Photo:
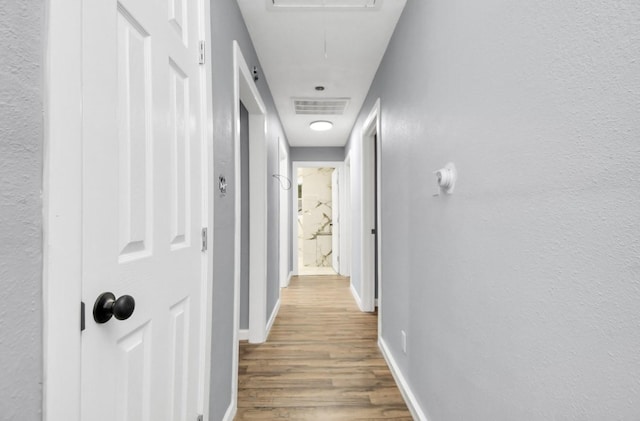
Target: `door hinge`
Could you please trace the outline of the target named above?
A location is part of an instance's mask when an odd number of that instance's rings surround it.
[[[206,227],[203,227],[201,231],[201,251],[207,251],[208,247],[208,231]]]
[[[200,41],[199,42],[198,52],[199,56],[199,64],[205,64],[205,47],[206,45],[204,40],[202,40]]]
[[[85,330],[85,303],[81,301],[81,307],[80,322],[80,326],[81,332]]]
[[[197,421],[203,421],[204,419],[203,415],[198,415],[197,417]]]

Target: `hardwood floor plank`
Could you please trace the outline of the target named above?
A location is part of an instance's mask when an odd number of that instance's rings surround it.
[[[235,420],[317,420],[338,421],[391,419],[400,421],[412,418],[377,346],[377,314],[359,312],[349,290],[349,279],[338,276],[305,276],[293,278],[289,288],[283,290],[280,312],[266,343],[255,345],[244,342],[240,344],[238,410]]]

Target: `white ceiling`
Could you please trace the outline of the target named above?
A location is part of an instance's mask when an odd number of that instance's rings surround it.
[[[254,45],[290,145],[295,147],[310,146],[344,146],[380,63],[406,0],[237,0]],[[349,99],[343,115],[295,114],[294,99]],[[309,129],[309,123],[316,120],[330,120],[335,126],[327,132],[315,132]],[[315,86],[324,86],[325,90],[321,92],[315,90]]]

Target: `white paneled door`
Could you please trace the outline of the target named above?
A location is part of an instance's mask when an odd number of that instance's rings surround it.
[[[203,220],[202,116],[203,106],[201,89],[206,85],[199,64],[199,38],[201,17],[198,2],[191,0],[103,0],[83,2],[83,273],[82,294],[86,309],[86,327],[82,334],[81,391],[82,421],[195,421],[198,414],[203,339],[202,334],[203,254],[200,236]],[[111,292],[118,301],[102,303],[100,312],[106,319],[112,311],[123,321],[113,317],[104,323],[94,321],[94,302],[105,292]],[[134,312],[127,319],[127,296],[136,302]]]

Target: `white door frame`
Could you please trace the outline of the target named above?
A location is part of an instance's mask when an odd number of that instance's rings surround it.
[[[234,181],[235,185],[234,260],[234,314],[232,379],[232,404],[237,407],[237,397],[239,346],[240,280],[241,258],[241,219],[242,203],[241,199],[240,102],[244,105],[249,114],[249,188],[251,196],[249,214],[250,225],[249,298],[249,343],[263,343],[266,339],[266,330],[267,248],[267,150],[266,127],[266,108],[240,49],[238,42],[233,40],[234,109],[233,113],[234,135]]]
[[[341,202],[343,212],[341,218],[340,255],[341,259],[340,270],[340,274],[344,276],[351,276],[352,255],[351,251],[352,247],[351,234],[351,226],[353,218],[351,212],[351,161],[350,154],[348,154],[344,161],[343,176],[344,182],[341,189]]]
[[[297,176],[298,168],[335,168],[339,170],[340,177],[342,178],[344,173],[343,169],[344,161],[293,161],[291,178],[293,182],[292,193],[291,191],[293,216],[291,223],[292,228],[291,233],[293,257],[292,267],[293,267],[292,273],[295,275],[299,275],[298,260],[298,243],[297,234],[298,230],[297,223],[297,217],[298,213],[297,204]],[[344,210],[341,203],[340,214],[344,214]],[[339,183],[344,184],[344,179],[340,179]],[[340,250],[338,250],[338,255],[340,255]],[[335,251],[331,250],[333,254]]]
[[[342,216],[341,212],[343,205],[341,178],[343,180],[342,169],[338,168],[335,168],[331,176],[332,214],[331,230],[332,234],[331,242],[332,246],[332,257],[331,262],[333,270],[338,274],[340,274],[342,270],[342,256],[341,239],[342,235],[341,228],[341,222]],[[334,254],[333,250],[337,250]],[[335,184],[334,181],[334,174],[335,176]],[[339,205],[336,207],[336,203]]]
[[[371,312],[375,310],[375,245],[376,237],[378,243],[377,254],[378,304],[380,310],[382,301],[381,280],[381,251],[382,237],[380,197],[381,163],[381,137],[380,98],[375,103],[363,126],[362,133],[362,163],[361,218],[361,240],[362,248],[361,271],[362,311]],[[376,209],[377,221],[374,221],[374,209],[370,205],[373,201],[374,187],[374,162],[377,162],[375,173],[377,177],[377,189],[376,193],[378,198]],[[373,144],[374,134],[377,143],[376,148],[378,159],[374,160],[374,151]],[[371,229],[377,225],[376,235],[371,234]],[[378,319],[380,325],[381,315]]]
[[[81,395],[81,352],[80,309],[82,285],[82,114],[82,0],[70,0],[63,2],[47,1],[48,27],[45,50],[44,115],[45,119],[43,189],[43,358],[43,421],[80,421]],[[211,348],[211,302],[213,246],[211,241],[203,259],[203,270],[206,275],[202,306],[204,321],[202,328],[204,342],[201,347],[201,357],[204,364],[199,382],[199,411],[208,419],[209,411]],[[212,119],[211,65],[210,60],[200,69],[206,83],[200,100],[205,108],[202,127],[203,143],[203,164],[209,170],[203,175],[204,213],[203,227],[213,227],[213,213],[206,210],[213,209],[213,196],[209,188],[213,171]],[[210,22],[210,7],[207,1],[197,0],[204,19],[200,27],[201,39],[211,39]],[[85,313],[90,315],[92,303],[86,303]],[[211,57],[210,43],[207,43],[206,57]]]
[[[289,161],[287,149],[285,144],[286,140],[279,138],[279,175],[281,176],[278,181],[280,201],[279,202],[279,263],[280,288],[287,287],[290,279],[289,260],[290,253],[289,250],[289,225],[290,208],[288,205],[288,199],[294,187],[294,183],[289,173]],[[283,178],[289,179],[289,190],[286,189],[287,183]]]

